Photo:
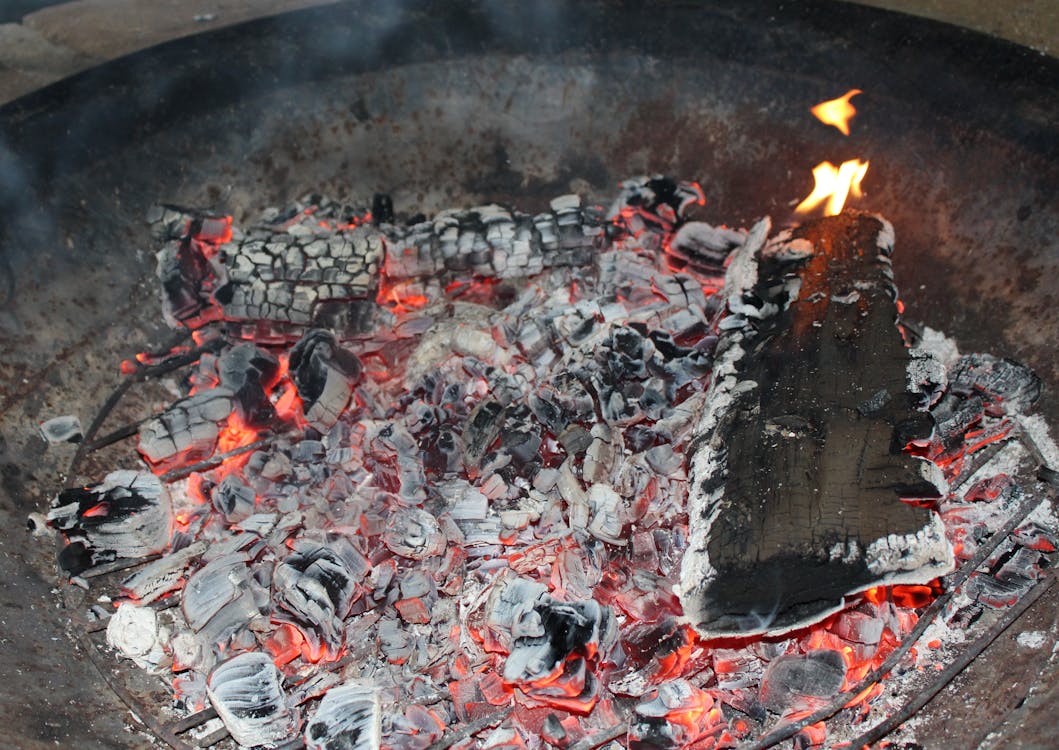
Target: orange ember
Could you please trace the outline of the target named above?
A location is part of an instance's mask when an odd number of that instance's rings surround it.
[[[863,93],[857,89],[851,89],[845,94],[838,98],[820,103],[810,109],[811,113],[818,119],[825,124],[834,126],[847,137],[850,133],[849,122],[856,113],[855,107],[849,102],[853,96]]]
[[[814,186],[812,191],[795,209],[795,213],[807,213],[826,202],[824,215],[836,215],[841,212],[849,195],[859,198],[862,194],[860,186],[869,166],[869,162],[856,159],[843,162],[838,168],[826,160],[813,168]]]

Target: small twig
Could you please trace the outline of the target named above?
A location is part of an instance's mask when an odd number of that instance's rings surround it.
[[[159,478],[164,484],[184,478],[193,473],[210,469],[219,465],[228,459],[268,446],[280,438],[297,436],[294,432],[272,435],[226,452],[214,455],[202,461],[164,473]]]
[[[1056,578],[1052,575],[1046,575],[1027,595],[1008,611],[985,633],[977,639],[967,648],[927,687],[886,720],[857,738],[852,743],[852,748],[861,748],[882,739],[897,728],[928,703],[957,676],[1010,626],[1054,584]]]
[[[139,382],[166,374],[196,361],[205,353],[217,350],[225,341],[220,337],[202,346],[154,365],[141,367],[126,377],[107,398],[86,431],[69,465],[67,477],[73,478],[85,456],[92,450],[93,439],[113,410],[133,385]],[[191,331],[180,331],[170,348],[178,345],[191,335]]]
[[[961,472],[961,475],[957,483],[950,488],[951,494],[958,496],[962,495],[963,489],[972,477],[976,475],[979,470],[987,464],[1002,450],[1007,446],[1008,442],[1015,436],[1009,433],[1008,435],[976,453],[975,458],[970,467]]]
[[[466,724],[454,731],[445,735],[440,739],[428,746],[425,750],[445,750],[455,744],[478,733],[484,729],[497,725],[506,718],[512,711],[511,706],[481,717],[472,722]]]
[[[196,744],[200,748],[207,748],[216,744],[226,738],[229,734],[227,728],[223,726],[199,739]]]
[[[81,578],[89,579],[143,565],[161,558],[162,554],[154,554],[138,558],[122,558],[90,568],[80,574]]]
[[[906,638],[881,664],[866,675],[860,682],[837,695],[833,701],[799,720],[780,725],[755,741],[740,746],[740,750],[766,750],[793,736],[806,727],[832,717],[864,691],[885,677],[911,649],[952,598],[961,585],[979,568],[1024,520],[1027,515],[1043,501],[1039,497],[1027,496],[1004,525],[979,549],[977,553],[949,577],[947,591],[932,602],[920,617],[916,625]]]
[[[620,738],[624,736],[628,733],[628,727],[622,723],[600,732],[588,735],[570,747],[570,750],[592,750],[606,743]]]
[[[139,427],[144,423],[154,417],[148,417],[113,431],[102,437],[87,444],[85,448],[85,453],[91,453],[137,434]]]
[[[168,730],[175,734],[180,734],[202,725],[211,720],[218,717],[216,710],[211,707],[194,713],[168,725]]]

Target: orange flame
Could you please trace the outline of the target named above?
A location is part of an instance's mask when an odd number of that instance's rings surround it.
[[[862,193],[860,186],[869,166],[869,162],[856,159],[843,162],[838,168],[826,160],[813,168],[814,186],[812,191],[795,209],[795,213],[807,213],[826,201],[825,214],[829,216],[840,214],[850,193],[855,197],[860,197]]]
[[[852,89],[844,95],[835,99],[823,102],[812,107],[810,111],[818,119],[825,124],[834,126],[846,136],[850,135],[849,122],[856,113],[855,107],[850,102],[850,98],[863,92],[857,89]]]

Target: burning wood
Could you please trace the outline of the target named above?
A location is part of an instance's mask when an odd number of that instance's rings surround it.
[[[107,475],[102,483],[82,488],[65,490],[55,497],[47,517],[50,524],[63,531],[71,544],[66,549],[76,546],[79,551],[60,560],[66,570],[75,576],[93,564],[117,558],[137,558],[160,552],[169,545],[172,522],[172,510],[169,495],[162,483],[151,473],[131,471],[116,471]]]
[[[1024,476],[1032,457],[1013,436],[1032,433],[1037,454],[1059,455],[1028,412],[1041,384],[1021,365],[983,355],[959,356],[951,342],[927,329],[915,349],[906,349],[896,328],[888,224],[861,214],[845,214],[770,237],[767,219],[746,232],[694,220],[702,188],[657,176],[628,180],[607,210],[564,195],[536,216],[489,204],[404,223],[384,195],[369,210],[311,196],[243,231],[225,217],[168,208],[155,214],[166,318],[208,342],[176,403],[139,426],[139,451],[154,473],[115,472],[101,485],[61,493],[49,518],[68,538],[62,559],[70,574],[94,575],[107,560],[165,552],[121,581],[121,605],[106,622],[109,641],[121,655],[155,671],[173,670],[183,706],[212,705],[228,733],[244,747],[304,740],[309,748],[356,747],[595,747],[615,739],[630,747],[731,747],[779,716],[792,722],[854,688],[912,632],[921,609],[943,590],[952,561],[972,559],[1033,491]],[[1056,549],[1055,521],[1044,508],[1011,526],[1012,536],[965,585],[940,628],[974,627],[1034,585]],[[870,684],[844,702],[884,701],[889,694]],[[822,743],[823,724],[810,724],[801,739]]]
[[[890,276],[891,230],[874,217],[845,215],[804,225],[786,242],[743,251],[755,255],[736,259],[727,289],[729,310],[704,414],[691,447],[690,544],[683,561],[681,599],[685,613],[702,635],[713,636],[782,632],[809,624],[840,608],[848,595],[884,583],[925,583],[952,569],[952,553],[940,519],[933,511],[900,501],[904,498],[937,498],[945,491],[942,475],[931,463],[902,452],[909,442],[931,437],[931,415],[913,409],[915,397],[906,390],[909,355],[894,324],[896,295]]]

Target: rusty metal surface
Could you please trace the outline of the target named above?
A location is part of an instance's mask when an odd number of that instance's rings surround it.
[[[1013,356],[1035,367],[1049,386],[1059,382],[1054,342],[1059,326],[1059,158],[1059,62],[1026,50],[947,27],[838,3],[800,3],[794,8],[764,3],[488,3],[351,4],[327,11],[310,11],[175,42],[102,67],[0,109],[0,345],[1,448],[0,600],[6,649],[19,653],[0,687],[0,737],[22,748],[77,741],[80,747],[138,747],[147,740],[124,729],[128,715],[62,633],[72,612],[56,606],[50,548],[24,533],[24,520],[60,483],[68,452],[46,449],[34,433],[38,420],[77,412],[85,422],[117,379],[117,361],[162,340],[144,212],[155,199],[223,209],[242,217],[314,189],[349,198],[391,191],[399,211],[429,210],[483,199],[511,201],[532,210],[557,193],[575,190],[604,199],[622,177],[647,171],[701,179],[708,195],[705,219],[743,224],[767,212],[781,223],[789,218],[790,203],[809,193],[813,164],[861,156],[872,161],[860,207],[887,214],[897,229],[895,268],[909,316],[954,335],[962,347]],[[930,747],[969,747],[1006,715],[1010,705],[989,699],[989,677],[1031,663],[999,648],[973,667],[988,677],[957,702],[950,694],[937,722],[918,731]],[[811,120],[807,106],[855,86],[864,90],[850,139]],[[1047,725],[1010,722],[1009,747],[1033,748],[1049,738]],[[1034,698],[1039,711],[1055,711],[1055,665]],[[1054,632],[1055,595],[1050,593],[1033,611]],[[1048,387],[1041,409],[1059,423],[1059,388]]]

